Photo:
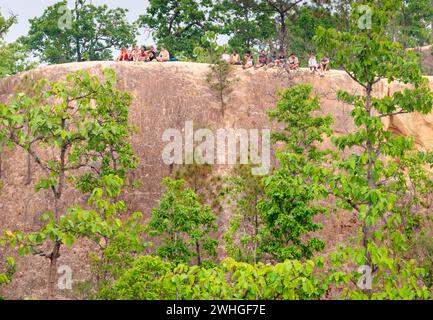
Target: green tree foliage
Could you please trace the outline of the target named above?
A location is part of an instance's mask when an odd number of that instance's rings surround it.
[[[17,21],[17,17],[13,15],[8,18],[5,18],[1,13],[0,15],[0,39],[3,39],[8,32],[11,26],[15,24]]]
[[[302,263],[295,261],[289,261],[273,266],[260,263],[256,265],[236,262],[232,259],[224,260],[220,265],[210,268],[206,268],[198,266],[174,265],[155,257],[145,256],[138,259],[132,268],[125,273],[114,286],[111,291],[102,291],[100,295],[101,299],[140,300],[195,300],[199,299],[212,300],[227,300],[231,299],[240,300],[284,300],[315,299],[321,296],[328,285],[315,275],[314,269],[321,266],[320,260],[316,263],[312,261]]]
[[[431,0],[404,0],[395,15],[391,21],[389,29],[392,36],[401,43],[404,48],[412,48],[431,44],[432,40],[432,30],[429,29],[433,19],[433,6]]]
[[[209,64],[217,63],[221,59],[221,55],[227,47],[218,45],[218,35],[213,31],[207,31],[201,39],[200,46],[194,48],[193,53],[194,57],[197,62],[204,63],[211,63]]]
[[[8,44],[4,42],[4,38],[11,26],[17,22],[17,17],[13,15],[6,19],[0,12],[0,79],[6,76],[12,75],[24,71],[29,70],[35,66],[34,61],[33,63],[28,61],[28,51],[26,47],[20,42],[16,42]]]
[[[211,24],[209,21],[209,11],[212,5],[212,1],[208,0],[201,0],[197,1],[191,0],[150,0],[145,14],[140,16],[138,22],[141,27],[152,31],[153,36],[159,46],[167,47],[173,54],[189,57],[193,57],[194,48],[201,45],[201,40],[207,31],[211,30]]]
[[[37,66],[37,62],[33,62],[29,60],[29,53],[28,49],[25,45],[20,42],[16,42],[9,44],[0,44],[0,78],[12,75],[25,71],[32,69]]]
[[[285,143],[284,149],[276,154],[281,164],[270,177],[264,179],[265,198],[259,205],[262,215],[264,227],[261,231],[262,242],[259,247],[261,251],[269,254],[276,260],[311,258],[314,252],[323,249],[325,243],[314,236],[307,240],[302,236],[315,231],[320,230],[321,226],[313,221],[315,216],[326,212],[326,208],[316,202],[321,199],[326,198],[328,194],[322,182],[328,177],[328,173],[322,164],[326,162],[326,156],[330,151],[320,151],[316,146],[317,142],[322,142],[325,135],[331,135],[330,125],[332,121],[330,117],[315,117],[311,114],[320,108],[318,96],[312,96],[312,87],[308,85],[299,85],[280,93],[281,99],[274,110],[269,112],[269,118],[284,124],[284,131],[272,134],[274,141]]]
[[[423,172],[430,161],[423,153],[416,156],[417,161],[410,160],[414,155],[412,138],[399,137],[386,130],[382,119],[392,115],[416,112],[426,114],[431,112],[433,101],[433,93],[429,90],[427,81],[421,74],[416,55],[412,52],[404,50],[400,44],[389,39],[386,27],[395,15],[400,2],[383,0],[380,7],[373,1],[362,1],[358,5],[369,5],[373,10],[371,28],[359,28],[359,22],[364,12],[355,7],[351,19],[351,28],[345,32],[321,28],[316,39],[319,46],[323,51],[332,53],[335,64],[345,70],[351,78],[364,89],[364,95],[356,95],[346,92],[338,92],[338,98],[346,103],[353,105],[352,117],[356,126],[355,132],[333,139],[334,144],[348,155],[335,162],[335,172],[330,184],[330,191],[338,200],[336,205],[355,213],[362,228],[359,235],[352,244],[337,254],[335,261],[347,260],[359,266],[366,265],[372,270],[373,288],[357,289],[349,291],[349,297],[365,299],[405,299],[428,298],[428,291],[422,280],[423,270],[417,266],[414,260],[404,258],[407,251],[407,244],[414,231],[410,226],[421,209],[418,205],[423,195],[411,192],[425,185],[421,183],[411,183],[404,172]],[[399,81],[412,86],[381,98],[373,96],[373,91],[380,81],[386,77],[389,81]],[[412,164],[409,168],[407,161]]]
[[[75,0],[73,10],[67,11],[67,1],[62,1],[48,7],[41,16],[30,20],[30,30],[28,35],[21,40],[43,61],[52,64],[91,60],[105,60],[112,59],[112,49],[130,45],[135,42],[136,32],[136,27],[127,21],[127,10],[119,8],[109,9],[106,5],[100,6],[89,4],[84,0]]]
[[[132,267],[134,262],[150,245],[145,239],[146,233],[146,226],[141,222],[143,218],[141,213],[135,211],[132,216],[126,219],[122,219],[122,224],[118,224],[115,232],[112,237],[106,239],[105,244],[100,247],[100,252],[90,253],[90,264],[92,275],[91,279],[80,284],[77,289],[88,299],[94,299],[97,295],[99,291],[110,290],[115,281],[127,270]]]
[[[10,103],[0,105],[0,117],[4,122],[3,132],[8,138],[10,144],[20,147],[30,154],[33,159],[45,173],[45,177],[38,184],[37,189],[51,189],[55,197],[60,198],[68,178],[68,173],[72,173],[70,177],[83,192],[91,192],[98,177],[110,174],[116,174],[123,178],[128,170],[135,167],[137,160],[127,139],[131,133],[131,129],[128,125],[128,110],[130,102],[129,94],[115,89],[116,77],[114,71],[110,69],[104,69],[102,82],[96,75],[91,75],[86,71],[79,71],[66,77],[66,81],[54,82],[49,82],[45,80],[38,81],[31,89],[32,95],[20,93]],[[39,151],[47,148],[55,150],[52,159],[46,159]],[[92,170],[79,175],[75,175],[76,169],[87,168]],[[53,99],[58,102],[49,105]]]
[[[4,273],[0,272],[0,289],[1,287],[1,286],[9,284],[11,282],[14,275],[16,271],[16,265],[15,260],[11,257],[7,257],[5,263],[6,265],[6,269]],[[3,299],[1,295],[0,298],[1,301]]]
[[[0,114],[9,145],[19,147],[26,151],[43,172],[42,178],[36,183],[36,190],[47,189],[51,191],[54,199],[54,220],[57,225],[61,222],[62,205],[61,200],[68,181],[72,181],[81,192],[90,192],[100,185],[100,178],[114,174],[123,177],[128,170],[135,167],[137,160],[127,140],[131,131],[127,124],[130,99],[129,94],[114,89],[116,78],[113,70],[106,68],[103,72],[103,81],[84,70],[67,76],[65,81],[51,83],[45,80],[38,81],[32,89],[32,96],[20,92],[16,98],[7,104],[0,105]],[[50,260],[50,289],[52,289],[58,256],[62,244],[68,244],[70,240],[52,236],[54,243],[52,252],[46,255]],[[45,150],[51,150],[50,154],[47,158]]]
[[[208,164],[199,164],[195,163],[193,164],[180,166],[175,173],[175,177],[176,181],[181,179],[185,181],[185,186],[191,189],[199,196],[199,200],[203,203],[210,205],[211,208],[216,211],[221,211],[221,203],[218,195],[220,186],[220,177],[216,176],[212,165]]]
[[[208,206],[202,205],[196,193],[191,189],[185,187],[185,181],[167,178],[163,180],[163,184],[167,189],[160,201],[159,207],[152,210],[151,219],[148,226],[150,235],[161,237],[161,245],[157,246],[156,253],[160,256],[170,261],[179,263],[183,262],[186,263],[190,262],[192,257],[196,257],[196,262],[199,266],[203,261],[204,252],[211,256],[216,256],[216,251],[217,241],[211,236],[211,232],[217,230],[216,217]]]
[[[298,6],[300,4],[304,1],[302,0],[265,0],[269,10],[271,11],[275,20],[276,25],[277,35],[275,39],[277,43],[278,49],[280,51],[287,53],[288,39],[289,30],[287,25],[289,17]]]
[[[295,52],[302,61],[306,64],[311,53],[316,51],[316,47],[314,43],[313,38],[318,27],[321,26],[327,28],[335,27],[337,18],[331,14],[333,13],[322,7],[312,5],[310,6],[303,6],[291,15],[289,21],[287,22],[288,34],[287,38],[288,42],[287,47],[289,52],[287,53]]]
[[[260,242],[260,231],[262,227],[262,218],[258,206],[259,202],[264,198],[264,192],[262,182],[262,177],[252,175],[250,165],[238,165],[233,170],[233,175],[228,178],[225,193],[231,201],[229,202],[235,206],[233,214],[230,220],[227,232],[224,234],[225,246],[228,255],[237,261],[255,264],[262,258],[258,253],[258,249]]]
[[[239,0],[233,1],[225,0],[215,1],[212,13],[213,18],[218,25],[219,32],[229,37],[228,43],[230,47],[240,52],[244,52],[258,46],[264,46],[275,34],[275,24],[268,9],[266,2],[262,1],[246,0]]]
[[[86,239],[92,241],[102,249],[102,259],[110,259],[109,254],[114,255],[113,248],[119,243],[129,243],[130,245],[145,246],[140,236],[144,229],[140,222],[142,215],[137,213],[130,217],[125,219],[126,206],[124,202],[115,200],[120,194],[123,184],[122,178],[113,175],[106,175],[101,180],[102,188],[95,188],[89,197],[88,204],[92,209],[84,209],[77,205],[70,207],[57,219],[54,213],[46,212],[40,218],[45,225],[35,232],[7,231],[5,235],[10,246],[17,248],[21,255],[30,254],[46,255],[36,249],[47,241],[52,241],[71,248],[78,239]],[[112,278],[116,276],[116,270],[113,266],[101,271],[100,275],[105,277],[98,279],[97,288],[108,286]],[[123,267],[128,267],[127,261],[124,261]],[[56,252],[49,255],[59,254],[60,247]],[[50,282],[53,276],[50,269]],[[117,253],[117,258],[121,255]]]

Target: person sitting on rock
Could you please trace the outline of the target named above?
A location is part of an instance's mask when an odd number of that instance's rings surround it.
[[[285,66],[287,62],[286,60],[286,56],[283,50],[280,50],[277,56],[276,65],[279,66]]]
[[[224,51],[221,57],[221,60],[227,63],[230,63],[231,58],[229,53],[226,51]]]
[[[242,64],[241,61],[240,55],[235,51],[234,50],[230,58],[230,63],[233,65],[240,65]]]
[[[145,62],[143,61],[148,61],[148,52],[145,46],[142,46],[140,54],[139,61]]]
[[[170,59],[170,55],[167,49],[165,48],[161,48],[161,50],[159,56],[155,59],[159,62],[168,62]]]
[[[329,69],[329,65],[330,61],[329,57],[326,55],[321,59],[319,68],[320,70],[320,76],[323,77],[324,77],[324,73]]]
[[[276,51],[272,51],[269,58],[268,57],[268,61],[267,68],[271,68],[274,67],[278,59],[277,60],[277,55]]]
[[[130,53],[130,61],[134,61],[135,62],[139,61],[141,52],[140,51],[138,46],[136,44],[132,49]]]
[[[262,50],[259,56],[258,57],[258,64],[256,66],[257,69],[261,68],[268,65],[269,59],[267,54],[265,50]]]
[[[299,60],[295,53],[292,53],[289,58],[288,61],[288,66],[289,70],[297,70],[299,67]]]
[[[150,61],[151,62],[156,60],[156,55],[154,51],[150,50],[148,51],[147,52],[147,61]]]
[[[318,70],[319,66],[317,62],[316,56],[312,53],[309,58],[308,65],[311,73],[315,73]]]
[[[243,68],[244,70],[247,69],[254,67],[254,59],[251,53],[251,52],[247,51],[244,58],[244,63]]]
[[[124,46],[121,50],[120,55],[117,60],[118,61],[129,61],[129,55],[128,51]]]

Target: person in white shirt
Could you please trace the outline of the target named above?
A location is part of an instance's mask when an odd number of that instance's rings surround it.
[[[319,66],[315,55],[313,54],[311,54],[308,63],[308,65],[311,73],[315,73],[318,70]]]
[[[158,62],[166,62],[170,60],[170,55],[167,49],[166,48],[162,48],[159,55],[156,59]]]
[[[227,63],[230,63],[231,58],[227,51],[224,51],[224,52],[221,57],[221,60]]]
[[[248,69],[254,67],[254,61],[253,57],[250,52],[247,52],[245,55],[245,62],[243,66],[243,69]]]

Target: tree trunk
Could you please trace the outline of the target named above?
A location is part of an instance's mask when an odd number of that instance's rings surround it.
[[[285,13],[281,12],[280,13],[281,24],[280,31],[280,51],[284,53],[284,54],[287,59],[287,45],[286,41],[287,33],[287,28],[285,20]]]
[[[200,266],[202,262],[201,261],[200,245],[199,241],[196,241],[196,245],[197,261],[197,265]]]
[[[221,106],[221,110],[222,116],[224,116],[225,108],[224,98],[224,94],[223,90],[220,90],[220,94]]]
[[[60,200],[62,196],[65,178],[65,168],[66,154],[67,148],[64,142],[61,151],[59,177],[57,190],[55,189],[53,190],[55,203],[55,218],[57,222],[59,222],[60,216]],[[50,261],[49,275],[48,284],[48,293],[49,299],[54,300],[55,298],[55,281],[57,273],[57,261],[60,256],[61,240],[56,240],[52,251],[49,257]],[[62,119],[62,128],[64,129],[66,126],[66,120]]]
[[[75,37],[76,52],[76,56],[77,62],[81,62],[82,60],[81,52],[80,39],[78,35],[79,34],[78,30],[75,30],[77,34]],[[76,24],[78,27],[79,17],[80,19],[79,10],[79,0],[76,0],[75,3],[75,12]]]
[[[375,184],[373,178],[373,167],[375,159],[373,147],[371,142],[368,138],[366,144],[367,145],[368,159],[367,177],[368,183],[368,188],[371,190],[375,189]],[[373,270],[371,255],[368,251],[368,242],[371,235],[370,228],[366,223],[364,219],[362,230],[363,236],[362,244],[365,250],[365,254],[366,264],[368,266]],[[365,107],[367,112],[370,117],[372,116],[371,109],[373,85],[368,82],[366,90],[366,103]],[[371,298],[371,289],[366,289],[365,292]],[[368,125],[366,128],[367,132],[367,136],[369,136],[370,127]],[[369,209],[367,215],[367,217],[371,209]]]
[[[56,241],[53,248],[52,252],[49,258],[50,260],[50,264],[48,282],[48,299],[53,300],[55,299],[55,290],[57,270],[57,261],[60,256],[61,241]]]
[[[24,184],[29,185],[31,184],[32,177],[31,162],[31,155],[29,152],[27,155],[27,176],[26,183]]]

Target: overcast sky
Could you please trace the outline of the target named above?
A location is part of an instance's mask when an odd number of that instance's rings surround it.
[[[29,29],[29,25],[28,20],[41,15],[46,7],[60,1],[58,0],[0,0],[0,9],[4,16],[8,16],[9,11],[18,15],[18,23],[11,28],[9,33],[6,35],[5,40],[9,42],[15,41],[19,36],[26,35]],[[136,20],[138,16],[144,12],[148,4],[148,0],[91,0],[92,3],[96,5],[106,4],[110,7],[114,8],[119,7],[125,8],[129,10],[128,17],[130,21]],[[142,30],[140,30],[140,34],[137,39],[140,44],[149,44],[153,41],[148,34],[144,35]],[[68,0],[71,9],[72,8],[73,0]]]

